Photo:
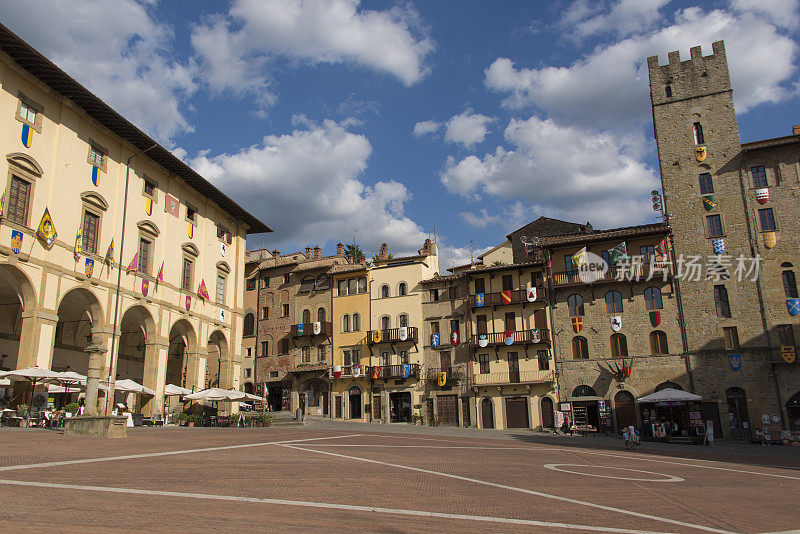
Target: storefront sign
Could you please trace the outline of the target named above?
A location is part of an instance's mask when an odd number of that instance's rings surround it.
[[[560,410],[563,411],[571,411],[571,403],[567,403],[569,402],[565,403],[560,403]]]
[[[598,403],[598,407],[600,411],[605,411],[606,409],[606,405],[605,400],[599,400]]]

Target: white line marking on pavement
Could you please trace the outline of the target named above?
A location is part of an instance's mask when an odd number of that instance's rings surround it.
[[[543,464],[544,468],[560,472],[579,475],[622,480],[628,481],[651,482],[683,482],[685,479],[672,475],[653,472],[635,469],[605,466],[601,466],[592,464]],[[634,472],[666,477],[661,479],[627,477],[606,475],[576,471],[572,471],[562,467],[586,467],[594,469],[609,469]]]
[[[90,491],[153,496],[173,497],[216,500],[317,508],[349,511],[379,513],[458,520],[475,521],[542,527],[574,529],[587,531],[606,532],[625,534],[661,534],[653,531],[582,525],[500,517],[445,513],[415,510],[315,502],[208,494],[139,489],[36,482],[9,480],[0,480],[0,484],[44,488]]]
[[[9,471],[27,469],[91,463],[144,458],[206,452],[273,445],[280,445],[288,443],[301,443],[312,441],[332,439],[336,439],[361,436],[359,434],[352,434],[348,435],[334,436],[278,441],[272,442],[264,442],[194,449],[139,454],[110,457],[93,458],[61,461],[32,464],[16,465],[0,467],[0,471]]]
[[[523,493],[570,503],[643,518],[720,534],[734,534],[730,531],[714,528],[628,510],[593,503],[531,490],[486,481],[442,472],[374,460],[361,457],[355,457],[336,453],[306,448],[293,445],[283,444],[282,447],[288,448],[354,460],[360,462],[366,462],[450,478]]]

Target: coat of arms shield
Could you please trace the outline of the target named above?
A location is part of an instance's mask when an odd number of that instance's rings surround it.
[[[737,371],[741,368],[741,358],[739,354],[730,354],[728,357],[729,361],[729,365],[732,370]]]
[[[296,324],[296,335],[299,336],[303,336],[304,334],[304,325],[303,323],[300,323]]]
[[[773,231],[763,233],[763,239],[764,245],[767,249],[771,249],[776,245],[777,241],[777,234]]]
[[[532,329],[530,330],[531,342],[534,343],[540,343],[542,338],[541,329],[535,328],[537,329]]]
[[[354,378],[357,378],[361,376],[361,365],[359,364],[354,364],[351,369],[351,373]]]
[[[410,365],[406,363],[401,365],[401,378],[405,379],[409,377],[410,375]]]
[[[612,316],[611,318],[610,316],[610,321],[611,329],[615,332],[617,332],[621,330],[622,326],[622,320],[621,316]]]
[[[445,385],[447,381],[447,372],[440,372],[439,371],[438,376],[437,384],[441,387],[445,386]]]
[[[756,199],[759,204],[764,204],[769,201],[770,196],[768,188],[757,188],[756,191]]]
[[[506,330],[504,334],[504,343],[507,345],[512,345],[514,342],[514,332],[511,330]]]
[[[147,296],[149,291],[149,280],[143,278],[142,283],[142,292],[143,296]]]
[[[457,346],[459,344],[460,340],[459,332],[457,331],[452,331],[450,335],[450,341],[453,346]]]
[[[582,330],[583,326],[583,319],[580,317],[574,317],[571,319],[573,331],[576,333],[578,333]]]
[[[797,316],[800,312],[800,298],[787,298],[786,301],[787,309],[790,315]]]
[[[512,301],[512,297],[511,290],[503,290],[501,293],[501,298],[502,304],[506,305],[511,303]]]
[[[399,340],[404,341],[408,340],[408,327],[400,327],[399,330]]]
[[[484,304],[485,299],[484,298],[484,293],[476,293],[474,297],[474,302],[476,307],[482,307]]]
[[[694,151],[695,157],[698,162],[701,162],[705,160],[707,156],[707,150],[705,146],[699,146],[694,149]]]
[[[89,258],[85,258],[85,273],[88,278],[91,278],[93,273],[94,264],[94,260]]]
[[[795,346],[789,345],[781,345],[781,353],[782,357],[785,362],[790,364],[795,362],[796,358],[796,350]]]
[[[488,346],[488,335],[486,334],[479,334],[478,337],[478,345],[482,348],[484,348]]]
[[[438,333],[432,333],[431,336],[431,346],[434,348],[438,348],[440,344],[440,334]]]
[[[528,302],[532,302],[536,301],[537,297],[537,289],[534,285],[534,287],[528,287],[526,290],[526,295]]]
[[[336,379],[340,378],[342,374],[342,369],[340,365],[335,365],[333,368],[333,377]]]
[[[188,312],[190,310],[191,306],[191,297],[190,295],[186,295],[185,302],[185,308]]]
[[[312,330],[314,335],[319,335],[321,332],[321,322],[314,322],[313,325]]]
[[[14,254],[20,254],[23,238],[23,232],[16,230],[12,230],[11,235],[11,249]]]

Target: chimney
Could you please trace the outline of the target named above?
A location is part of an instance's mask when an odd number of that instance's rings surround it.
[[[316,261],[317,260],[321,258],[321,249],[318,245],[314,247],[313,252],[313,257]]]
[[[272,251],[272,253],[273,257],[277,259],[280,257],[280,253],[279,250],[276,249]]]
[[[793,127],[792,131],[793,135],[800,135],[800,124],[795,124],[797,125],[793,125]]]
[[[305,249],[305,258],[308,260],[312,259],[312,247],[308,246]]]
[[[387,260],[389,256],[389,252],[388,245],[384,242],[381,246],[378,257],[379,260]]]
[[[344,255],[344,246],[342,243],[338,243],[337,246],[337,250],[336,254],[339,255]]]

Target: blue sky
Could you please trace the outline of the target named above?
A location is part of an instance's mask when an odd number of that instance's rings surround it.
[[[386,241],[396,255],[416,250],[435,227],[445,268],[502,241],[508,232],[542,215],[590,223],[599,228],[654,221],[648,192],[659,184],[649,102],[646,57],[679,49],[685,59],[691,46],[698,45],[709,55],[712,41],[725,39],[742,141],[787,135],[800,119],[798,104],[798,0],[738,0],[692,3],[659,0],[563,1],[467,1],[404,2],[339,0],[255,0],[174,2],[149,0],[31,0],[0,5],[0,20],[276,230],[274,234],[249,239],[249,246],[292,251],[319,244],[330,254],[338,241],[357,240],[369,255]]]

